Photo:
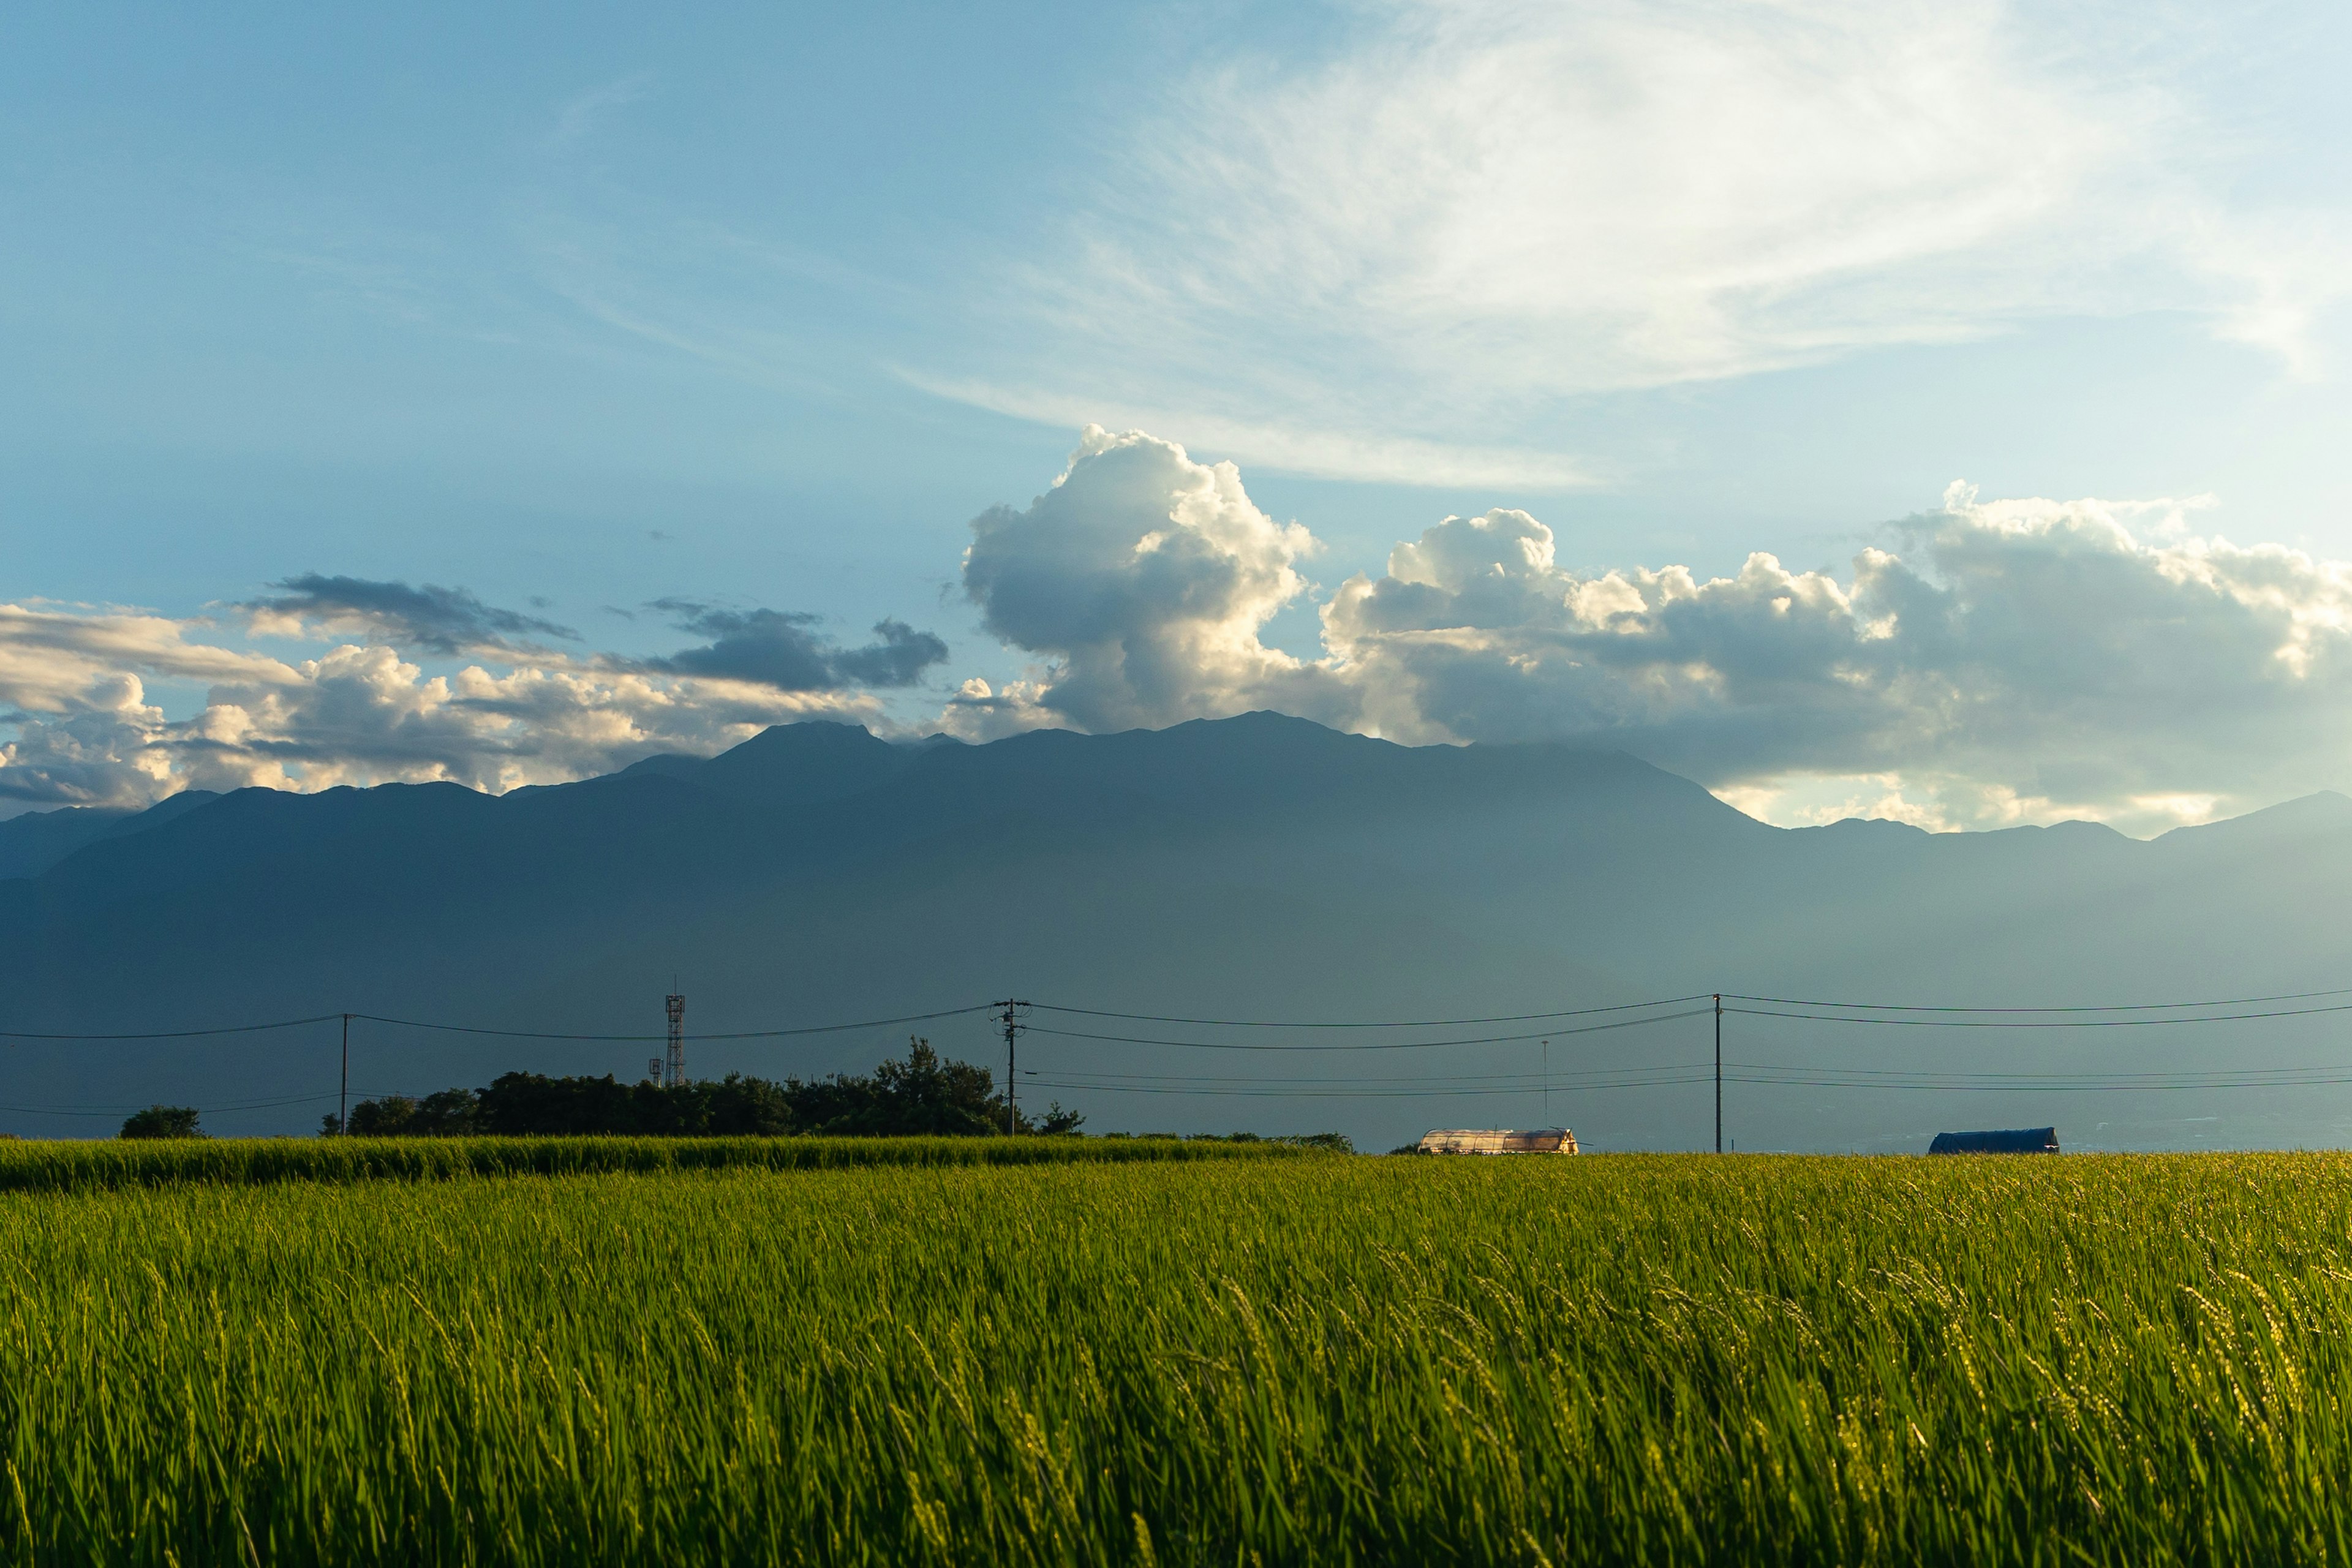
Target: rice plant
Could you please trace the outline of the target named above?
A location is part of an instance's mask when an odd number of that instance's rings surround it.
[[[1153,1139],[1040,1137],[703,1138],[587,1136],[580,1137],[362,1138],[0,1142],[0,1192],[47,1192],[201,1182],[247,1184],[287,1181],[431,1180],[467,1176],[703,1171],[740,1167],[793,1170],[882,1165],[1005,1164],[1269,1157],[1297,1154],[1308,1145],[1287,1140]]]
[[[689,1562],[942,1563],[2277,1563],[2345,1562],[2352,1462],[2352,1159],[2332,1154],[1943,1161],[1633,1156],[1475,1161],[1316,1158],[630,1171],[396,1182],[186,1180],[0,1194],[0,1555],[26,1562],[637,1563]]]

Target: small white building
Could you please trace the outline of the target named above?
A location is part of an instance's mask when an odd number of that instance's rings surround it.
[[[1559,1128],[1527,1131],[1497,1130],[1438,1130],[1426,1132],[1418,1144],[1419,1152],[1432,1154],[1578,1154],[1578,1142],[1570,1129]]]

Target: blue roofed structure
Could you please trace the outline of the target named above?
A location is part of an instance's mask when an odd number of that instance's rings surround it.
[[[2054,1128],[1941,1132],[1932,1141],[1930,1154],[1971,1153],[2034,1152],[2059,1153],[2060,1150]]]

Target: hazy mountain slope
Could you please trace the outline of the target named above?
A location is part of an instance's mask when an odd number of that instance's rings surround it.
[[[1623,756],[1547,746],[1407,749],[1267,714],[1116,736],[1040,731],[984,746],[896,747],[840,725],[786,726],[709,763],[667,758],[611,778],[489,798],[450,785],[224,796],[131,836],[89,844],[33,879],[0,885],[0,1022],[14,1029],[170,1028],[348,1010],[509,1028],[658,1033],[660,996],[677,976],[694,1035],[919,1013],[1002,996],[1181,1017],[1438,1018],[1525,1013],[1721,989],[1777,996],[1937,1002],[2168,1000],[2318,988],[2349,969],[2336,940],[2352,869],[2352,802],[2328,795],[2144,845],[2087,825],[1952,837],[1871,823],[1787,833],[1749,820],[1689,783]],[[1044,1076],[1211,1074],[1244,1094],[1172,1099],[1049,1090],[1113,1127],[1330,1126],[1391,1142],[1434,1121],[1528,1121],[1541,1096],[1433,1099],[1434,1087],[1364,1079],[1526,1073],[1542,1058],[1534,1041],[1382,1053],[1160,1049],[1043,1033],[1023,1053]],[[1742,1086],[1733,1128],[1745,1145],[1903,1143],[1947,1123],[2057,1119],[2086,1141],[2182,1142],[2232,1128],[2266,1142],[2320,1141],[2344,1121],[2330,1093],[2009,1097]],[[2347,1060],[2332,1016],[2224,1028],[2064,1035],[1843,1026],[1735,1016],[1726,1057],[1849,1075],[1897,1068],[2125,1071],[2189,1062]],[[163,1094],[214,1106],[332,1089],[333,1029],[291,1036],[16,1047],[15,1105],[110,1104]],[[654,1046],[408,1032],[359,1026],[357,1087],[425,1089],[520,1066],[636,1074]],[[1552,1110],[1601,1144],[1697,1143],[1708,1134],[1706,1090],[1657,1087],[1553,1096]],[[1561,1073],[1675,1068],[1709,1058],[1710,1022],[1559,1037],[1551,1062]],[[695,1041],[695,1068],[811,1072],[870,1062],[906,1032],[891,1028],[767,1043]],[[1039,1015],[1034,1023],[1080,1033],[1327,1045],[1331,1034],[1222,1031]],[[1002,1049],[983,1016],[923,1026],[945,1047],[986,1060]],[[1276,1099],[1330,1079],[1386,1099]],[[316,1115],[310,1105],[255,1110],[249,1125],[296,1128]],[[20,1131],[58,1124],[0,1111]]]
[[[20,815],[0,822],[0,879],[36,875],[133,814],[128,811],[92,807],[76,807]]]
[[[143,811],[81,807],[31,813],[0,821],[0,879],[37,876],[88,843],[152,828],[217,797],[214,791],[187,790]]]

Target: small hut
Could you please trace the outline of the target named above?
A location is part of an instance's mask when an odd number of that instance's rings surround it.
[[[1426,1132],[1418,1144],[1419,1152],[1433,1154],[1577,1154],[1580,1149],[1572,1132],[1565,1128],[1522,1131],[1502,1130],[1441,1130]]]
[[[1932,1154],[1976,1153],[2058,1153],[2060,1150],[2054,1128],[2032,1129],[1937,1133],[1928,1152]]]

